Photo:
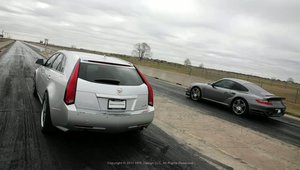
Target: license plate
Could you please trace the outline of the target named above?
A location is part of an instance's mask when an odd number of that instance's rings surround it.
[[[111,99],[109,99],[108,102],[108,109],[120,109],[125,110],[126,108],[126,100]]]

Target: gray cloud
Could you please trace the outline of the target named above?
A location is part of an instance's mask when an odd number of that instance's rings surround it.
[[[188,0],[184,1],[170,0],[129,0],[125,1],[119,0],[84,0],[51,0],[26,0],[22,1],[12,0],[2,0],[0,7],[0,16],[1,28],[8,32],[15,38],[28,39],[36,41],[48,37],[51,43],[70,46],[75,45],[82,48],[88,48],[103,51],[130,54],[134,44],[140,42],[146,42],[150,44],[155,58],[181,63],[187,58],[191,58],[192,64],[197,66],[201,63],[208,67],[262,76],[270,78],[274,77],[285,80],[289,77],[293,77],[295,81],[300,82],[299,60],[300,56],[300,51],[298,47],[300,43],[300,3],[296,0],[255,0],[247,1],[233,0],[219,1],[215,0],[205,1]]]

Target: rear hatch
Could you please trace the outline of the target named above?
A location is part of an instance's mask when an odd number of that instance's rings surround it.
[[[147,109],[148,105],[148,90],[147,86],[143,81],[136,69],[136,68],[130,65],[120,65],[112,63],[81,62],[80,65],[78,77],[77,87],[75,103],[77,109],[96,111],[110,112],[121,113],[119,112],[135,111],[140,110]]]

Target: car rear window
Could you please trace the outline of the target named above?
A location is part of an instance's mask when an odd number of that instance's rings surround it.
[[[96,83],[108,84],[117,85],[121,85],[134,86],[143,84],[143,82],[141,78],[134,67],[113,65],[107,64],[82,63],[80,65],[79,74],[79,78],[84,79],[84,80]]]
[[[268,94],[266,93],[270,93],[259,86],[253,83],[247,83],[247,85],[251,90],[252,92],[259,95],[263,93]]]

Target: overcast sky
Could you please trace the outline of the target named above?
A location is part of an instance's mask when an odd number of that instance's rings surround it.
[[[69,46],[74,45],[81,48],[95,49],[100,51],[130,54],[133,49],[133,45],[139,42],[146,42],[151,46],[153,57],[173,62],[183,63],[186,58],[190,58],[192,65],[198,66],[202,63],[206,67],[244,73],[285,80],[291,76],[295,81],[300,82],[300,0],[183,0],[64,0],[44,0],[40,1],[30,0],[1,0],[0,7],[0,28],[9,33],[12,37],[37,41],[48,37],[50,43]]]

